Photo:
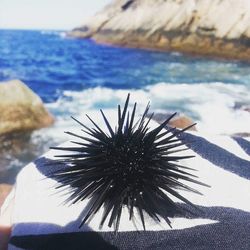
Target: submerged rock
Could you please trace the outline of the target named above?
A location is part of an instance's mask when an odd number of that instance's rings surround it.
[[[12,81],[0,83],[0,136],[6,134],[17,132],[23,132],[30,131],[41,128],[46,127],[54,123],[54,119],[51,114],[47,111],[42,102],[39,96],[38,96],[22,82],[18,80],[12,80]]]
[[[250,2],[247,0],[213,0],[209,1],[205,0],[127,0],[115,0],[80,27],[74,29],[69,35],[74,37],[85,38],[91,37],[98,42],[114,44],[132,47],[148,48],[172,51],[177,51],[204,55],[225,57],[250,60]]]
[[[55,145],[60,142],[54,140],[52,137],[47,135],[45,136],[40,133],[34,133],[26,132],[14,133],[15,132],[0,136],[0,183],[14,184],[16,175],[24,166],[38,157],[48,150],[51,145]]]

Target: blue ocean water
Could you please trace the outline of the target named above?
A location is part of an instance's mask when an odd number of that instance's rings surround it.
[[[26,31],[0,30],[0,80],[6,80],[16,78],[20,79],[30,86],[45,102],[54,102],[62,95],[63,90],[73,90],[77,91],[98,86],[116,89],[127,89],[131,88],[138,89],[161,82],[165,82],[173,84],[188,83],[188,84],[221,82],[235,84],[249,85],[250,81],[250,65],[245,63],[210,60],[202,58],[195,58],[182,55],[178,53],[169,53],[155,52],[136,49],[130,49],[99,45],[90,40],[83,40],[66,38],[62,32],[30,31]]]
[[[250,64],[242,62],[210,59],[199,57],[193,57],[174,52],[170,53],[117,47],[97,44],[93,41],[76,39],[66,37],[63,31],[33,31],[11,30],[0,30],[0,81],[19,79],[24,82],[39,95],[56,118],[56,124],[51,128],[32,133],[32,144],[44,146],[35,148],[35,153],[28,157],[11,157],[10,166],[14,168],[25,164],[34,157],[39,155],[53,143],[59,143],[67,138],[63,135],[63,130],[70,128],[73,122],[69,120],[70,115],[79,116],[89,112],[95,115],[98,108],[104,108],[111,114],[118,103],[123,103],[125,97],[129,91],[133,97],[143,109],[148,101],[151,100],[153,110],[158,112],[175,111],[188,115],[198,122],[198,127],[201,132],[222,133],[250,132],[250,116],[247,110],[250,106]]]

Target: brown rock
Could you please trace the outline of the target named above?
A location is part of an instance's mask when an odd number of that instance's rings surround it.
[[[44,106],[39,96],[38,96],[22,82],[18,80],[12,80],[12,81],[0,83],[0,135],[16,132],[32,131],[33,130],[49,126],[54,122],[54,118],[49,113]]]
[[[84,23],[84,25],[73,30],[69,35],[74,37],[85,38],[90,37],[98,42],[110,44],[115,44],[130,47],[135,47],[178,51],[188,53],[250,60],[250,5],[248,0],[212,0],[208,1],[202,0],[170,0],[166,1],[160,0],[113,0],[108,6]]]
[[[0,184],[0,207],[1,207],[5,199],[10,192],[12,188],[12,186],[8,184]]]
[[[185,128],[195,123],[194,122],[191,118],[187,117],[189,116],[181,115],[176,115],[176,116],[172,118],[168,124],[169,126],[174,127],[181,128]],[[154,120],[160,123],[164,122],[172,113],[156,113],[153,117]],[[188,129],[192,131],[197,131],[196,127],[194,126]]]
[[[169,123],[170,126],[180,128],[185,128],[195,123],[194,122],[191,118],[190,118],[186,116],[182,115],[176,118],[171,120]],[[197,130],[195,126],[192,127],[188,129],[192,131],[197,131]]]

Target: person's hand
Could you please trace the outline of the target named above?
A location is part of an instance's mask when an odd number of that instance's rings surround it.
[[[11,234],[11,230],[12,226],[11,221],[11,217],[14,205],[14,197],[13,193],[11,193],[7,200],[3,205],[1,208],[0,213],[0,250],[7,250],[8,246],[9,239]]]

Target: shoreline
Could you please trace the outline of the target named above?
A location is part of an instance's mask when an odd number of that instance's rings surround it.
[[[241,0],[241,6],[237,0],[231,1],[229,5],[228,1],[213,1],[209,4],[205,1],[176,1],[178,0],[166,1],[151,0],[145,1],[129,1],[124,6],[124,1],[118,0],[114,0],[99,12],[80,26],[67,33],[69,36],[81,38],[91,38],[99,43],[112,44],[127,47],[150,49],[162,51],[174,51],[197,56],[197,55],[212,58],[222,58],[226,60],[231,60],[250,61],[250,26],[248,21],[250,16],[250,6],[246,0]]]
[[[104,40],[92,38],[87,38],[69,35],[67,35],[67,37],[75,39],[84,40],[90,40],[100,45],[104,45],[116,48],[121,48],[136,49],[154,52],[169,53],[179,53],[185,56],[191,57],[195,59],[203,59],[214,60],[222,62],[243,63],[250,64],[250,57],[245,59],[243,58],[236,58],[232,56],[228,55],[221,56],[221,55],[204,54],[197,52],[192,52],[182,49],[184,50],[176,50],[168,48],[164,48],[156,47],[152,46],[152,47],[140,45],[138,44],[126,44],[117,42],[117,43],[112,42]]]

